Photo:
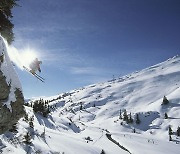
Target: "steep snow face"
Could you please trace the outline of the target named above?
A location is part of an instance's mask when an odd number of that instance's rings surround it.
[[[17,88],[21,90],[22,92],[22,88],[18,77],[14,69],[11,61],[8,55],[8,51],[7,53],[8,47],[7,43],[0,35],[0,55],[4,55],[4,61],[1,66],[1,70],[4,74],[6,77],[7,82],[8,84],[11,80],[11,83],[13,88]]]
[[[15,71],[12,65],[8,55],[7,52],[8,49],[6,48],[8,47],[4,39],[0,36],[0,134],[1,134],[12,128],[12,124],[13,126],[24,114],[24,109],[23,105],[24,103],[24,98],[22,92],[21,86],[19,80]]]
[[[143,153],[148,154],[180,154],[180,138],[176,134],[177,127],[180,126],[180,57],[176,56],[164,62],[134,73],[103,83],[96,84],[84,87],[59,95],[42,99],[48,100],[51,112],[46,119],[38,113],[34,114],[32,107],[25,107],[29,117],[34,116],[34,128],[29,128],[28,122],[21,120],[18,125],[18,134],[12,136],[17,138],[20,143],[15,146],[19,148],[12,146],[8,141],[10,135],[1,136],[2,145],[8,146],[1,151],[5,152],[10,151],[9,153],[17,152],[21,149],[21,153],[26,153],[27,149],[22,142],[22,134],[25,134],[28,130],[32,135],[32,144],[27,147],[31,154],[39,152],[43,153],[60,153],[77,154],[81,153],[86,154],[100,154],[103,150],[108,154],[114,154],[118,153],[122,154],[126,154],[130,153],[135,154],[139,154]],[[122,118],[124,118],[124,112],[125,108],[129,117],[131,116],[134,122],[130,123],[125,122],[120,117],[120,110]],[[169,124],[173,131],[171,143],[169,140],[168,130]],[[165,95],[170,103],[166,105],[162,105],[163,98]],[[136,124],[136,115],[139,114],[140,124]],[[163,117],[166,112],[168,116],[168,120]]]
[[[21,91],[22,91],[21,85],[18,77],[13,67],[7,52],[8,48],[8,46],[5,40],[0,36],[0,56],[3,57],[3,61],[0,66],[0,69],[5,77],[6,77],[6,81],[9,86],[10,84],[10,92],[8,100],[5,102],[3,103],[6,104],[8,108],[12,111],[11,106],[11,102],[15,102],[16,100],[15,94],[15,90],[18,89]]]

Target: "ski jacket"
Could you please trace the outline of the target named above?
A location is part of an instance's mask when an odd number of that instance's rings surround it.
[[[29,66],[31,70],[31,71],[36,72],[38,69],[39,73],[40,71],[41,73],[40,64],[42,64],[42,61],[38,61],[38,59],[35,59]]]

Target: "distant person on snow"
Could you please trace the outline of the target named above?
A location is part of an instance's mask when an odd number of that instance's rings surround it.
[[[31,70],[29,71],[33,74],[35,74],[36,70],[37,71],[41,72],[40,65],[41,63],[42,65],[42,61],[39,61],[37,57],[29,66]]]

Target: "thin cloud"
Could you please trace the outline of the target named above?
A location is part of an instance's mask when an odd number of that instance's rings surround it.
[[[53,65],[55,64],[57,66],[62,65],[60,66],[64,65],[64,67],[70,67],[75,65],[82,64],[84,60],[81,56],[76,54],[72,54],[72,52],[67,51],[70,49],[53,49],[51,50],[47,50],[49,51],[40,52],[42,53],[41,56],[42,60],[46,62],[48,66],[49,65]]]
[[[7,51],[8,51],[9,56],[12,62],[22,70],[23,70],[23,68],[24,66],[29,67],[30,63],[36,58],[39,57],[37,51],[31,48],[29,48],[19,49],[19,50],[13,46],[9,46]]]
[[[107,80],[107,77],[111,77],[112,76],[114,72],[107,69],[102,68],[94,66],[80,66],[76,67],[72,67],[70,68],[70,72],[75,75],[85,75],[91,77],[106,78]]]
[[[93,75],[98,74],[103,71],[99,69],[94,67],[72,67],[71,70],[72,73],[75,74],[80,74]]]

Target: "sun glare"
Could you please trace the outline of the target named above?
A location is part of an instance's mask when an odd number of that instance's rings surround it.
[[[21,54],[22,64],[27,67],[29,67],[30,63],[36,58],[37,58],[37,55],[34,50],[30,49],[25,49]]]
[[[9,46],[8,53],[10,58],[15,64],[16,65],[20,68],[23,69],[23,66],[25,66],[29,68],[30,63],[36,58],[38,58],[38,56],[37,52],[33,49],[27,48],[19,50],[12,46],[10,48]]]

